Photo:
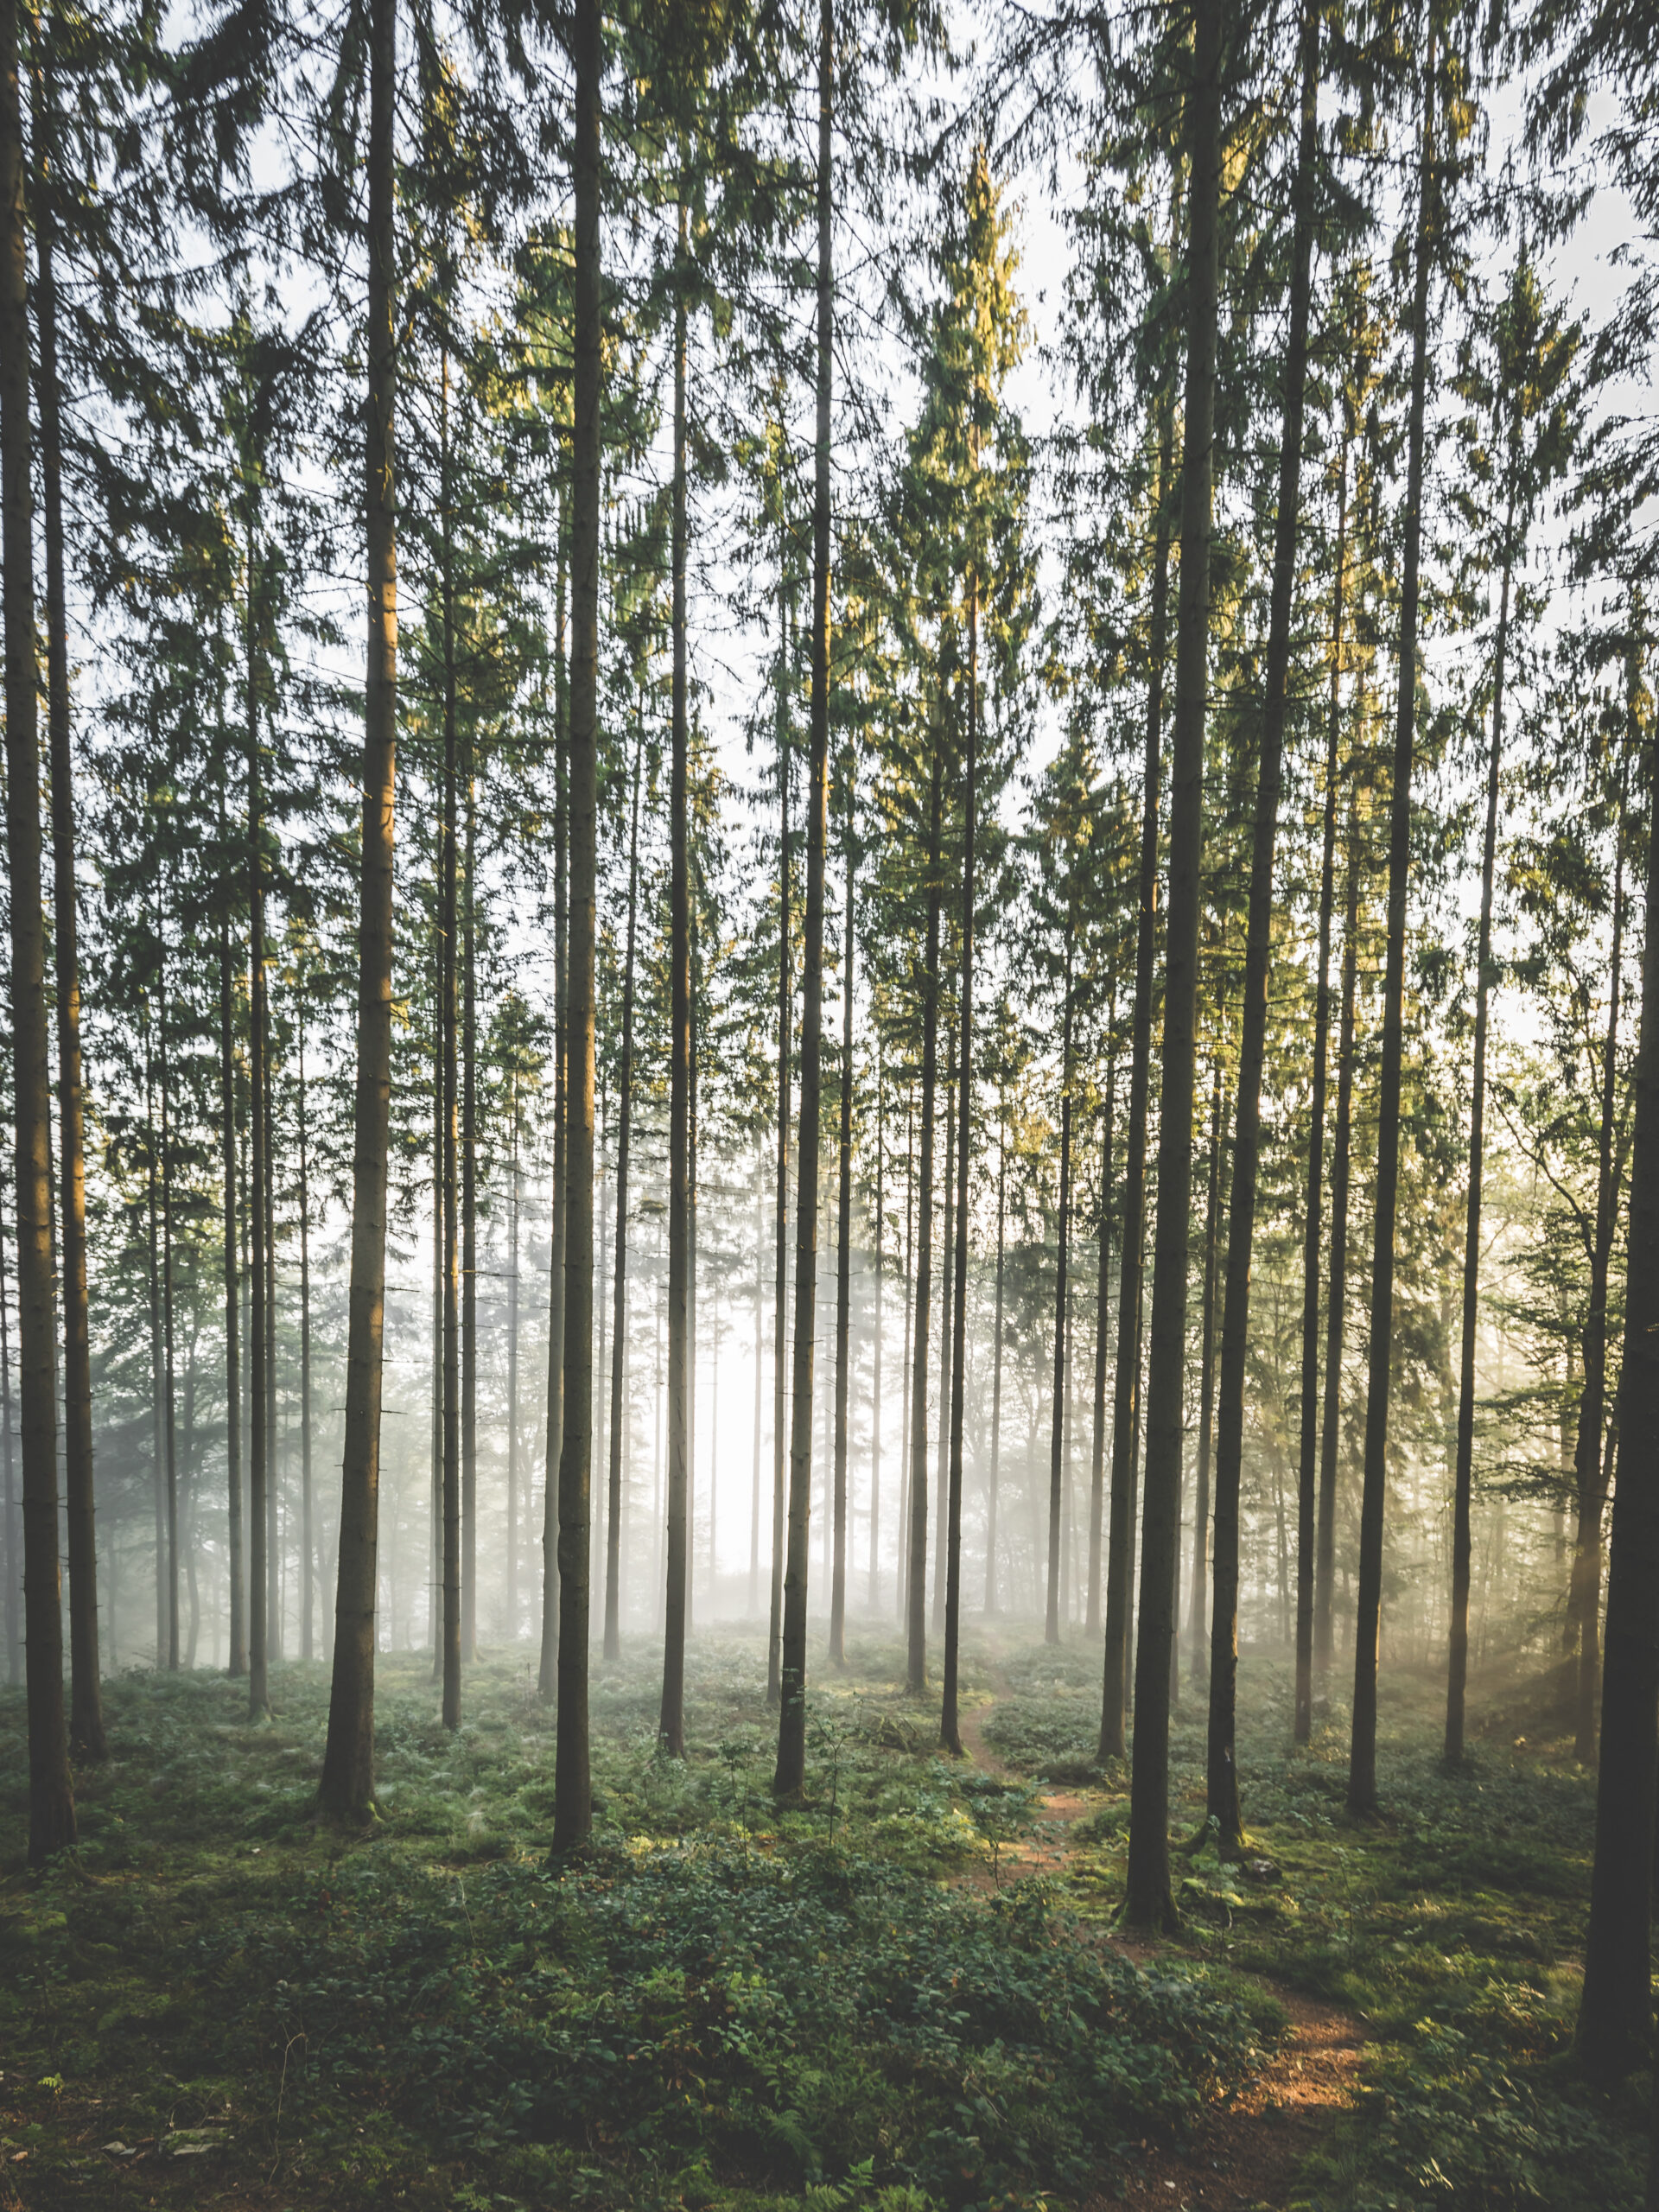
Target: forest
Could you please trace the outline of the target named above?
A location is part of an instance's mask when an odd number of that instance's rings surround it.
[[[1638,0],[0,0],[0,477],[3,482],[6,1149],[0,1192],[0,2207],[614,2212],[1659,2211],[1652,1913],[1659,1853],[1659,782],[1653,605],[1659,600],[1659,13]]]

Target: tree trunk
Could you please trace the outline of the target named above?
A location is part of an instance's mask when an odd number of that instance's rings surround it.
[[[1655,1840],[1656,1717],[1659,1711],[1659,1480],[1650,1442],[1659,1427],[1659,838],[1649,839],[1630,1183],[1624,1344],[1617,1426],[1629,1448],[1621,1450],[1612,1512],[1605,1637],[1605,1653],[1598,1774],[1596,1838],[1578,2038],[1578,2056],[1592,2078],[1605,2082],[1641,2063],[1651,2024],[1650,1910]]]
[[[518,1620],[518,1542],[520,1460],[519,1413],[519,1310],[518,1276],[521,1200],[519,1161],[521,1131],[517,1070],[512,1078],[509,1174],[509,1243],[507,1339],[506,1589],[506,1635],[510,1644],[517,1642]]]
[[[300,1321],[302,1493],[302,1552],[301,1656],[308,1663],[315,1656],[315,1600],[316,1584],[316,1540],[312,1456],[308,1155],[304,1010],[302,998],[298,1032],[298,1148],[301,1315]]]
[[[1438,52],[1432,30],[1424,59],[1404,537],[1402,579],[1396,718],[1390,809],[1389,870],[1382,1060],[1377,1109],[1378,1151],[1374,1196],[1373,1255],[1363,1477],[1357,1599],[1352,1733],[1347,1801],[1351,1813],[1364,1815],[1376,1811],[1376,1696],[1392,1353],[1395,1213],[1398,1195],[1406,925],[1410,854],[1410,785],[1414,748],[1425,433],[1428,301],[1433,200],[1433,86]]]
[[[1142,816],[1138,871],[1135,977],[1132,1020],[1130,1083],[1122,1213],[1108,1549],[1103,1707],[1098,1751],[1101,1761],[1126,1758],[1129,1631],[1135,1537],[1135,1497],[1141,1417],[1140,1388],[1146,1202],[1146,1162],[1149,1102],[1163,699],[1170,557],[1170,493],[1173,473],[1173,402],[1163,404],[1154,500],[1154,539],[1148,645],[1150,662],[1143,770]]]
[[[458,1189],[460,977],[459,747],[454,637],[451,504],[448,478],[448,359],[442,360],[441,393],[441,569],[443,756],[441,835],[442,854],[440,929],[442,963],[440,1007],[442,1036],[443,1255],[442,1671],[442,1724],[451,1731],[460,1726],[464,1633],[462,1610],[462,1438],[460,1192]]]
[[[923,1058],[915,1237],[915,1293],[911,1326],[909,1480],[906,1570],[907,1691],[919,1696],[926,1688],[927,1388],[932,1240],[934,1122],[938,1067],[938,957],[941,914],[940,853],[943,784],[942,744],[936,733],[931,778],[925,950],[922,975]]]
[[[1269,633],[1252,848],[1217,1413],[1211,1626],[1206,1774],[1208,1812],[1225,1854],[1236,1853],[1243,1842],[1236,1757],[1240,1493],[1252,1254],[1259,1171],[1261,1087],[1266,1046],[1274,899],[1274,869],[1287,707],[1302,452],[1314,209],[1319,41],[1317,8],[1306,4],[1301,35],[1301,105]]]
[[[219,1108],[221,1128],[223,1271],[225,1299],[227,1511],[229,1607],[227,1673],[234,1679],[247,1672],[246,1590],[241,1427],[240,1286],[238,1278],[238,1161],[233,993],[229,907],[229,877],[222,880],[219,938]],[[219,838],[221,855],[229,855],[222,764],[219,796]]]
[[[934,1494],[934,1563],[931,1614],[934,1635],[942,1635],[944,1623],[946,1528],[948,1504],[949,1414],[954,1350],[953,1313],[954,1293],[956,1122],[954,1110],[957,1053],[955,1018],[947,1022],[944,1054],[945,1084],[946,1160],[944,1184],[944,1205],[940,1269],[941,1279],[940,1373]]]
[[[996,1549],[999,1471],[1002,1396],[1005,1264],[1007,1137],[1006,1100],[999,1092],[999,1150],[997,1199],[997,1250],[994,1304],[993,1395],[988,1498],[985,1611],[990,1617],[997,1611]]]
[[[554,935],[555,980],[554,1141],[550,1231],[549,1323],[543,1539],[543,1598],[537,1694],[546,1703],[556,1698],[559,1626],[559,1572],[557,1542],[559,1468],[563,1428],[567,1194],[566,1122],[569,1069],[568,861],[569,849],[569,733],[565,626],[565,545],[563,514],[560,520],[556,609],[555,693]]]
[[[830,461],[833,320],[831,251],[834,0],[820,0],[817,197],[817,232],[815,483],[814,486],[810,779],[798,1169],[796,1301],[794,1327],[788,1548],[782,1634],[779,1737],[774,1792],[783,1803],[798,1802],[804,1789],[806,1654],[813,1374],[815,1343],[824,881],[828,806],[827,776],[831,632],[830,573]]]
[[[368,615],[353,1179],[344,1438],[333,1678],[320,1802],[335,1817],[363,1815],[372,1800],[378,1480],[390,1110],[397,658],[395,508],[393,475],[396,367],[391,283],[394,269],[396,0],[369,0],[368,282],[366,490]]]
[[[848,1517],[847,1485],[852,1193],[853,1011],[855,909],[855,784],[849,769],[845,862],[846,893],[842,959],[842,1040],[838,1142],[838,1198],[833,1524],[830,1637],[830,1659],[836,1668],[844,1667]]]
[[[1167,1833],[1171,1649],[1174,1630],[1185,1358],[1209,621],[1221,164],[1221,0],[1198,0],[1186,127],[1189,165],[1189,296],[1175,703],[1173,721],[1164,1021],[1140,1591],[1135,1677],[1135,1736],[1124,1913],[1130,1925],[1164,1926],[1173,1920]]]
[[[1499,613],[1494,657],[1491,734],[1487,770],[1481,906],[1477,955],[1477,1001],[1473,1050],[1453,1508],[1452,1564],[1445,1760],[1451,1768],[1461,1765],[1465,1753],[1465,1695],[1468,1669],[1476,1333],[1478,1319],[1488,1002],[1491,979],[1491,928],[1506,663],[1510,605],[1515,496],[1511,486],[1505,521]],[[1611,1093],[1612,1033],[1610,1027],[1606,1102]],[[1622,923],[1622,897],[1616,895],[1616,935]],[[1619,859],[1622,881],[1623,810],[1621,806]]]
[[[1085,1629],[1090,1639],[1101,1631],[1101,1580],[1103,1557],[1107,1366],[1109,1331],[1109,1276],[1111,1232],[1111,1201],[1116,1070],[1115,987],[1113,1013],[1109,1021],[1107,1095],[1103,1125],[1093,1404],[1088,1571]]]
[[[787,1325],[787,1207],[792,999],[789,804],[790,764],[788,696],[789,656],[787,587],[779,582],[779,660],[777,695],[777,736],[780,814],[778,1090],[775,1204],[772,1481],[772,1534],[770,1580],[767,1702],[776,1707],[781,1694],[781,1648],[785,1503],[785,1470]]]
[[[1218,1037],[1213,1075],[1210,1147],[1204,1247],[1205,1261],[1201,1309],[1200,1405],[1192,1566],[1189,1617],[1192,1672],[1200,1681],[1207,1675],[1208,1644],[1207,1595],[1212,1465],[1215,1368],[1215,1319],[1217,1288],[1220,1216],[1224,1201],[1222,1171],[1223,1139],[1225,1109],[1221,1040]]]
[[[14,1482],[15,1478],[11,1382],[10,1312],[4,1254],[3,1220],[0,1217],[0,1480],[3,1484],[5,1597],[0,1615],[6,1643],[6,1676],[9,1687],[16,1688],[22,1679],[24,1654],[20,1603],[24,1567]],[[111,1664],[116,1657],[114,1627],[114,1582],[111,1577]]]
[[[271,1664],[283,1660],[282,1589],[283,1560],[279,1524],[280,1488],[277,1479],[275,1121],[273,1078],[268,990],[261,982],[260,1014],[267,1040],[263,1128],[264,1154],[265,1229],[264,1245],[265,1275],[265,1379],[264,1408],[266,1435],[267,1605],[268,1657]]]
[[[52,826],[59,1106],[60,1252],[63,1300],[64,1479],[69,1593],[71,1681],[70,1742],[77,1756],[96,1763],[108,1755],[101,1703],[86,1219],[84,1114],[79,979],[74,798],[68,668],[55,272],[55,103],[41,69],[35,73],[35,231],[41,467],[46,579],[48,727]]]
[[[467,1663],[476,1659],[477,1612],[477,1065],[475,887],[476,828],[475,779],[472,740],[469,731],[465,798],[464,907],[461,922],[461,1657]]]
[[[879,1611],[883,1339],[883,1296],[885,1269],[885,1071],[878,1037],[875,1086],[876,1122],[876,1177],[874,1231],[874,1320],[872,1350],[872,1429],[868,1541],[868,1601],[872,1613]]]
[[[1331,1001],[1330,961],[1334,893],[1344,618],[1346,577],[1350,427],[1345,421],[1341,452],[1336,555],[1332,581],[1332,627],[1325,756],[1314,1030],[1304,1231],[1298,1489],[1298,1597],[1294,1722],[1295,1739],[1303,1744],[1311,1738],[1316,1639],[1319,1315],[1325,1132]]]
[[[566,1109],[565,1370],[558,1501],[560,1599],[554,1849],[562,1853],[582,1845],[592,1829],[588,1700],[589,1507],[592,1435],[595,909],[601,336],[599,262],[601,14],[598,0],[574,0],[571,35],[575,80],[572,593],[569,810],[570,902],[569,955],[569,1069]]]
[[[180,1514],[176,1426],[175,1301],[170,1076],[168,1046],[165,949],[163,943],[158,983],[158,1027],[160,1076],[160,1128],[163,1389],[162,1402],[167,1545],[167,1665],[168,1672],[177,1672],[181,1662]]]
[[[671,796],[671,1061],[668,1313],[668,1471],[664,1656],[658,1739],[669,1756],[683,1760],[684,1651],[689,1579],[690,1370],[696,1359],[690,1314],[690,1125],[692,1064],[690,887],[688,859],[686,589],[687,532],[687,206],[682,200],[678,217],[678,282],[675,305],[671,557],[672,684]]]
[[[250,1440],[250,1616],[249,1717],[257,1721],[270,1716],[269,1675],[271,1640],[270,1448],[268,1306],[270,1281],[266,1255],[270,1217],[268,1199],[269,1032],[266,1005],[263,793],[258,727],[257,547],[251,515],[247,553],[246,607],[248,812],[250,1036],[249,1114]]]
[[[1070,1228],[1072,1051],[1072,977],[1075,899],[1070,878],[1076,863],[1075,854],[1069,852],[1065,950],[1061,1084],[1060,1148],[1053,1370],[1053,1395],[1047,1531],[1047,1574],[1045,1642],[1052,1646],[1060,1642],[1061,1510],[1063,1491],[1065,1429],[1068,1368],[1067,1322],[1068,1266]]]
[[[1332,1220],[1325,1333],[1325,1383],[1315,1560],[1314,1647],[1316,1675],[1326,1675],[1334,1660],[1335,1506],[1342,1411],[1341,1374],[1345,1321],[1346,1273],[1354,1075],[1360,856],[1357,808],[1351,795],[1347,835],[1346,884],[1338,1058],[1338,1098],[1332,1142],[1331,1200]]]
[[[966,1295],[969,1231],[969,1198],[973,1092],[973,970],[975,944],[975,849],[978,726],[977,678],[977,574],[970,573],[969,582],[968,728],[963,787],[964,821],[960,941],[961,977],[957,1107],[954,1325],[950,1411],[950,1453],[941,1743],[953,1755],[962,1756],[958,1707],[958,1670],[961,1602],[961,1522],[965,1397]]]
[[[634,975],[639,873],[639,820],[643,752],[643,728],[637,734],[632,797],[628,892],[620,1046],[619,1128],[616,1179],[615,1249],[613,1278],[613,1338],[604,1652],[608,1660],[620,1656],[620,1522],[622,1494],[622,1452],[626,1358],[628,1217],[632,1089]]]
[[[167,1561],[165,1408],[160,1224],[160,1143],[156,1115],[156,1050],[151,1031],[152,1007],[147,992],[143,1014],[145,1121],[147,1283],[149,1340],[151,1501],[154,1536],[155,1629],[152,1662],[157,1672],[163,1667],[167,1639]]]

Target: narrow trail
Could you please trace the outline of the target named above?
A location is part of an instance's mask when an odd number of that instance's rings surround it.
[[[1289,2024],[1283,2040],[1230,2106],[1214,2109],[1184,2151],[1142,2142],[1138,2160],[1115,2174],[1113,2190],[1085,2200],[1084,2212],[1105,2212],[1116,2204],[1183,2212],[1202,2206],[1220,2212],[1286,2212],[1300,2165],[1354,2101],[1365,2039],[1363,2022],[1344,2009],[1260,1975],[1254,1977],[1283,2009]],[[1033,1834],[1003,1852],[1002,1879],[1063,1875],[1073,1852],[1071,1828],[1091,1809],[1090,1799],[1077,1791],[1058,1789],[1039,1797]],[[964,1750],[981,1770],[1001,1781],[1017,1778],[986,1741],[983,1726],[999,1700],[996,1696],[962,1714],[959,1729]],[[1192,1956],[1181,1943],[1109,1932],[1105,1941],[1143,1967],[1165,1956]],[[991,1886],[987,1871],[974,1877],[975,1886]]]

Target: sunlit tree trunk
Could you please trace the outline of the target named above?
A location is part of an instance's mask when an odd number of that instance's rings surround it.
[[[554,1134],[550,1235],[549,1319],[543,1538],[543,1597],[537,1694],[547,1703],[556,1700],[559,1628],[559,1572],[557,1543],[558,1474],[563,1423],[567,1193],[566,1160],[566,1103],[569,1076],[568,865],[569,845],[569,711],[565,623],[566,551],[563,514],[560,520],[556,599],[555,696],[554,923],[555,993]]]
[[[397,687],[396,549],[393,459],[396,352],[393,331],[396,0],[369,0],[368,272],[366,474],[368,639],[365,721],[353,1184],[348,1304],[345,1421],[333,1680],[321,1796],[323,1808],[338,1816],[363,1815],[372,1800],[378,1483],[390,1116]]]
[[[965,1389],[967,1272],[969,1235],[969,1198],[973,1092],[973,987],[975,946],[975,850],[978,728],[977,669],[978,577],[970,572],[968,593],[968,702],[966,751],[963,779],[964,819],[961,915],[959,931],[961,968],[957,1104],[954,1330],[950,1395],[945,1613],[941,1732],[943,1747],[958,1756],[962,1753],[958,1706],[958,1665],[961,1607],[961,1532]]]
[[[921,980],[922,1058],[915,1236],[915,1290],[911,1325],[906,1601],[907,1635],[907,1690],[920,1696],[926,1688],[927,1380],[931,1278],[934,1128],[938,1068],[938,972],[941,916],[940,855],[943,772],[941,742],[936,732],[930,784],[926,936]]]

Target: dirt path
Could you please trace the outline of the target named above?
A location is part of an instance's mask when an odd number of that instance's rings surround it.
[[[1084,2212],[1104,2212],[1116,2203],[1178,2212],[1201,2206],[1219,2212],[1283,2212],[1302,2163],[1353,2102],[1364,2041],[1363,2023],[1342,2009],[1259,1977],[1288,2018],[1288,2032],[1259,2073],[1229,2107],[1216,2109],[1185,2152],[1143,2142],[1138,2159],[1114,2177],[1115,2190],[1088,2200]],[[1071,1827],[1089,1808],[1089,1800],[1072,1791],[1055,1790],[1041,1797],[1034,1834],[1003,1855],[1008,1878],[1062,1873],[1071,1853]],[[983,1728],[996,1700],[963,1713],[960,1728],[964,1751],[983,1771],[1005,1781],[1014,1777],[985,1740]],[[1112,1934],[1111,1945],[1143,1965],[1166,1953],[1184,1955],[1181,1945]]]

